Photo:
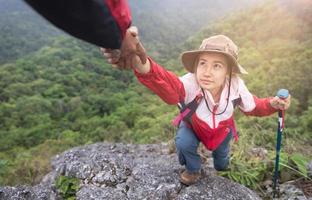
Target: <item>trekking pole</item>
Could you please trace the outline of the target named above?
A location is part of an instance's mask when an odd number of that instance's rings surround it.
[[[278,197],[279,197],[280,193],[278,180],[279,178],[279,173],[278,175],[279,167],[279,162],[281,145],[282,137],[282,133],[284,126],[284,121],[285,111],[283,110],[279,110],[278,113],[278,127],[277,134],[276,153],[275,168],[273,182],[273,198]],[[289,95],[289,94],[288,90],[284,89],[280,89],[277,93],[277,96],[281,99],[287,99]]]

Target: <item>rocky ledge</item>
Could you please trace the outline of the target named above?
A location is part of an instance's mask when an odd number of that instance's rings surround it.
[[[60,155],[55,156],[52,160],[52,171],[44,177],[40,184],[33,186],[27,186],[5,187],[0,188],[0,199],[3,200],[44,200],[63,199],[60,194],[55,184],[59,176],[63,176],[75,178],[79,181],[79,186],[74,195],[77,200],[126,199],[134,200],[141,199],[149,199],[154,200],[161,199],[194,200],[198,199],[215,200],[240,200],[245,199],[255,200],[260,199],[257,194],[244,186],[233,182],[225,178],[216,175],[215,170],[208,165],[203,166],[203,177],[198,183],[187,187],[179,182],[179,171],[184,168],[179,165],[176,154],[169,154],[169,149],[167,144],[160,144],[144,145],[97,143],[91,145],[73,148]]]

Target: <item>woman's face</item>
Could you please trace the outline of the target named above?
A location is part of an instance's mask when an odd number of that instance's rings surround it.
[[[228,67],[227,60],[225,56],[219,53],[202,53],[199,57],[198,63],[196,69],[196,77],[199,84],[201,88],[208,90],[213,94],[214,94],[219,91],[223,86],[224,85],[228,69]]]

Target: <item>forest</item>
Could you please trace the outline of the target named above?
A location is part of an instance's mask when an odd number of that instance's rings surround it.
[[[37,184],[50,169],[50,158],[72,147],[104,141],[130,143],[150,143],[173,142],[176,129],[171,125],[171,121],[178,113],[177,107],[167,105],[140,84],[131,71],[120,71],[107,64],[100,53],[99,48],[71,37],[53,27],[36,15],[29,13],[24,5],[13,7],[7,2],[0,13],[1,36],[0,42],[0,185]],[[251,92],[259,97],[275,96],[278,89],[287,88],[292,96],[292,104],[286,115],[282,152],[282,160],[285,166],[295,170],[294,177],[306,176],[306,171],[302,168],[307,160],[311,160],[312,142],[312,21],[310,15],[311,8],[301,9],[303,5],[288,1],[280,1],[276,0],[256,5],[256,1],[242,4],[240,8],[233,5],[223,12],[222,16],[214,16],[212,12],[229,5],[225,3],[211,8],[211,19],[199,21],[204,16],[206,11],[197,12],[193,8],[196,23],[192,29],[186,29],[190,24],[183,25],[183,19],[168,13],[169,22],[162,18],[154,19],[161,15],[154,11],[147,18],[148,4],[143,9],[137,5],[135,1],[130,1],[133,8],[134,21],[142,34],[142,40],[151,57],[167,69],[181,76],[185,73],[180,60],[180,53],[186,50],[196,49],[204,38],[217,34],[227,35],[240,46],[240,63],[250,74],[241,76]],[[271,166],[262,164],[261,160],[254,159],[250,153],[252,148],[259,147],[267,149],[272,162],[275,151],[277,116],[261,118],[247,117],[237,110],[235,117],[240,137],[239,142],[233,144],[231,163],[231,170],[223,175],[255,189],[272,171]],[[247,171],[254,175],[250,177],[237,172]],[[15,23],[23,18],[27,23]],[[16,12],[1,12],[12,9]]]

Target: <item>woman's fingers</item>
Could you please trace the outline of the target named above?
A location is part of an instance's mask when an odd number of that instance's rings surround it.
[[[135,26],[131,26],[128,30],[131,34],[133,37],[139,36],[138,35],[138,28]]]
[[[137,55],[139,56],[142,63],[143,64],[145,64],[147,59],[146,51],[145,50],[141,43],[139,42],[137,45]]]
[[[279,98],[276,96],[275,97],[271,99],[270,103],[272,107],[277,108]]]
[[[291,103],[291,95],[289,95],[287,99],[284,100],[285,104],[285,110],[289,108]]]
[[[282,108],[282,110],[285,110],[289,108],[290,106],[291,100],[291,96],[289,95],[290,96],[286,99],[280,99],[279,105],[280,104]]]
[[[290,96],[286,99],[282,99],[278,97],[274,97],[271,101],[272,108],[273,106],[276,109],[282,110],[286,110],[290,107],[291,101],[291,95],[288,95]]]
[[[100,48],[100,49],[102,53],[103,57],[107,59],[108,63],[113,64],[115,64],[118,69],[130,69],[135,66],[139,63],[145,64],[147,60],[147,56],[145,50],[143,46],[140,42],[138,38],[138,31],[137,27],[130,27],[127,31],[122,43],[120,50],[112,49]],[[135,59],[137,58],[137,55],[139,59]]]
[[[291,99],[291,95],[289,95],[287,99],[282,99],[278,97],[277,96],[272,99],[271,100],[270,102],[271,106],[275,108],[275,109],[284,110],[288,109],[290,107]]]

